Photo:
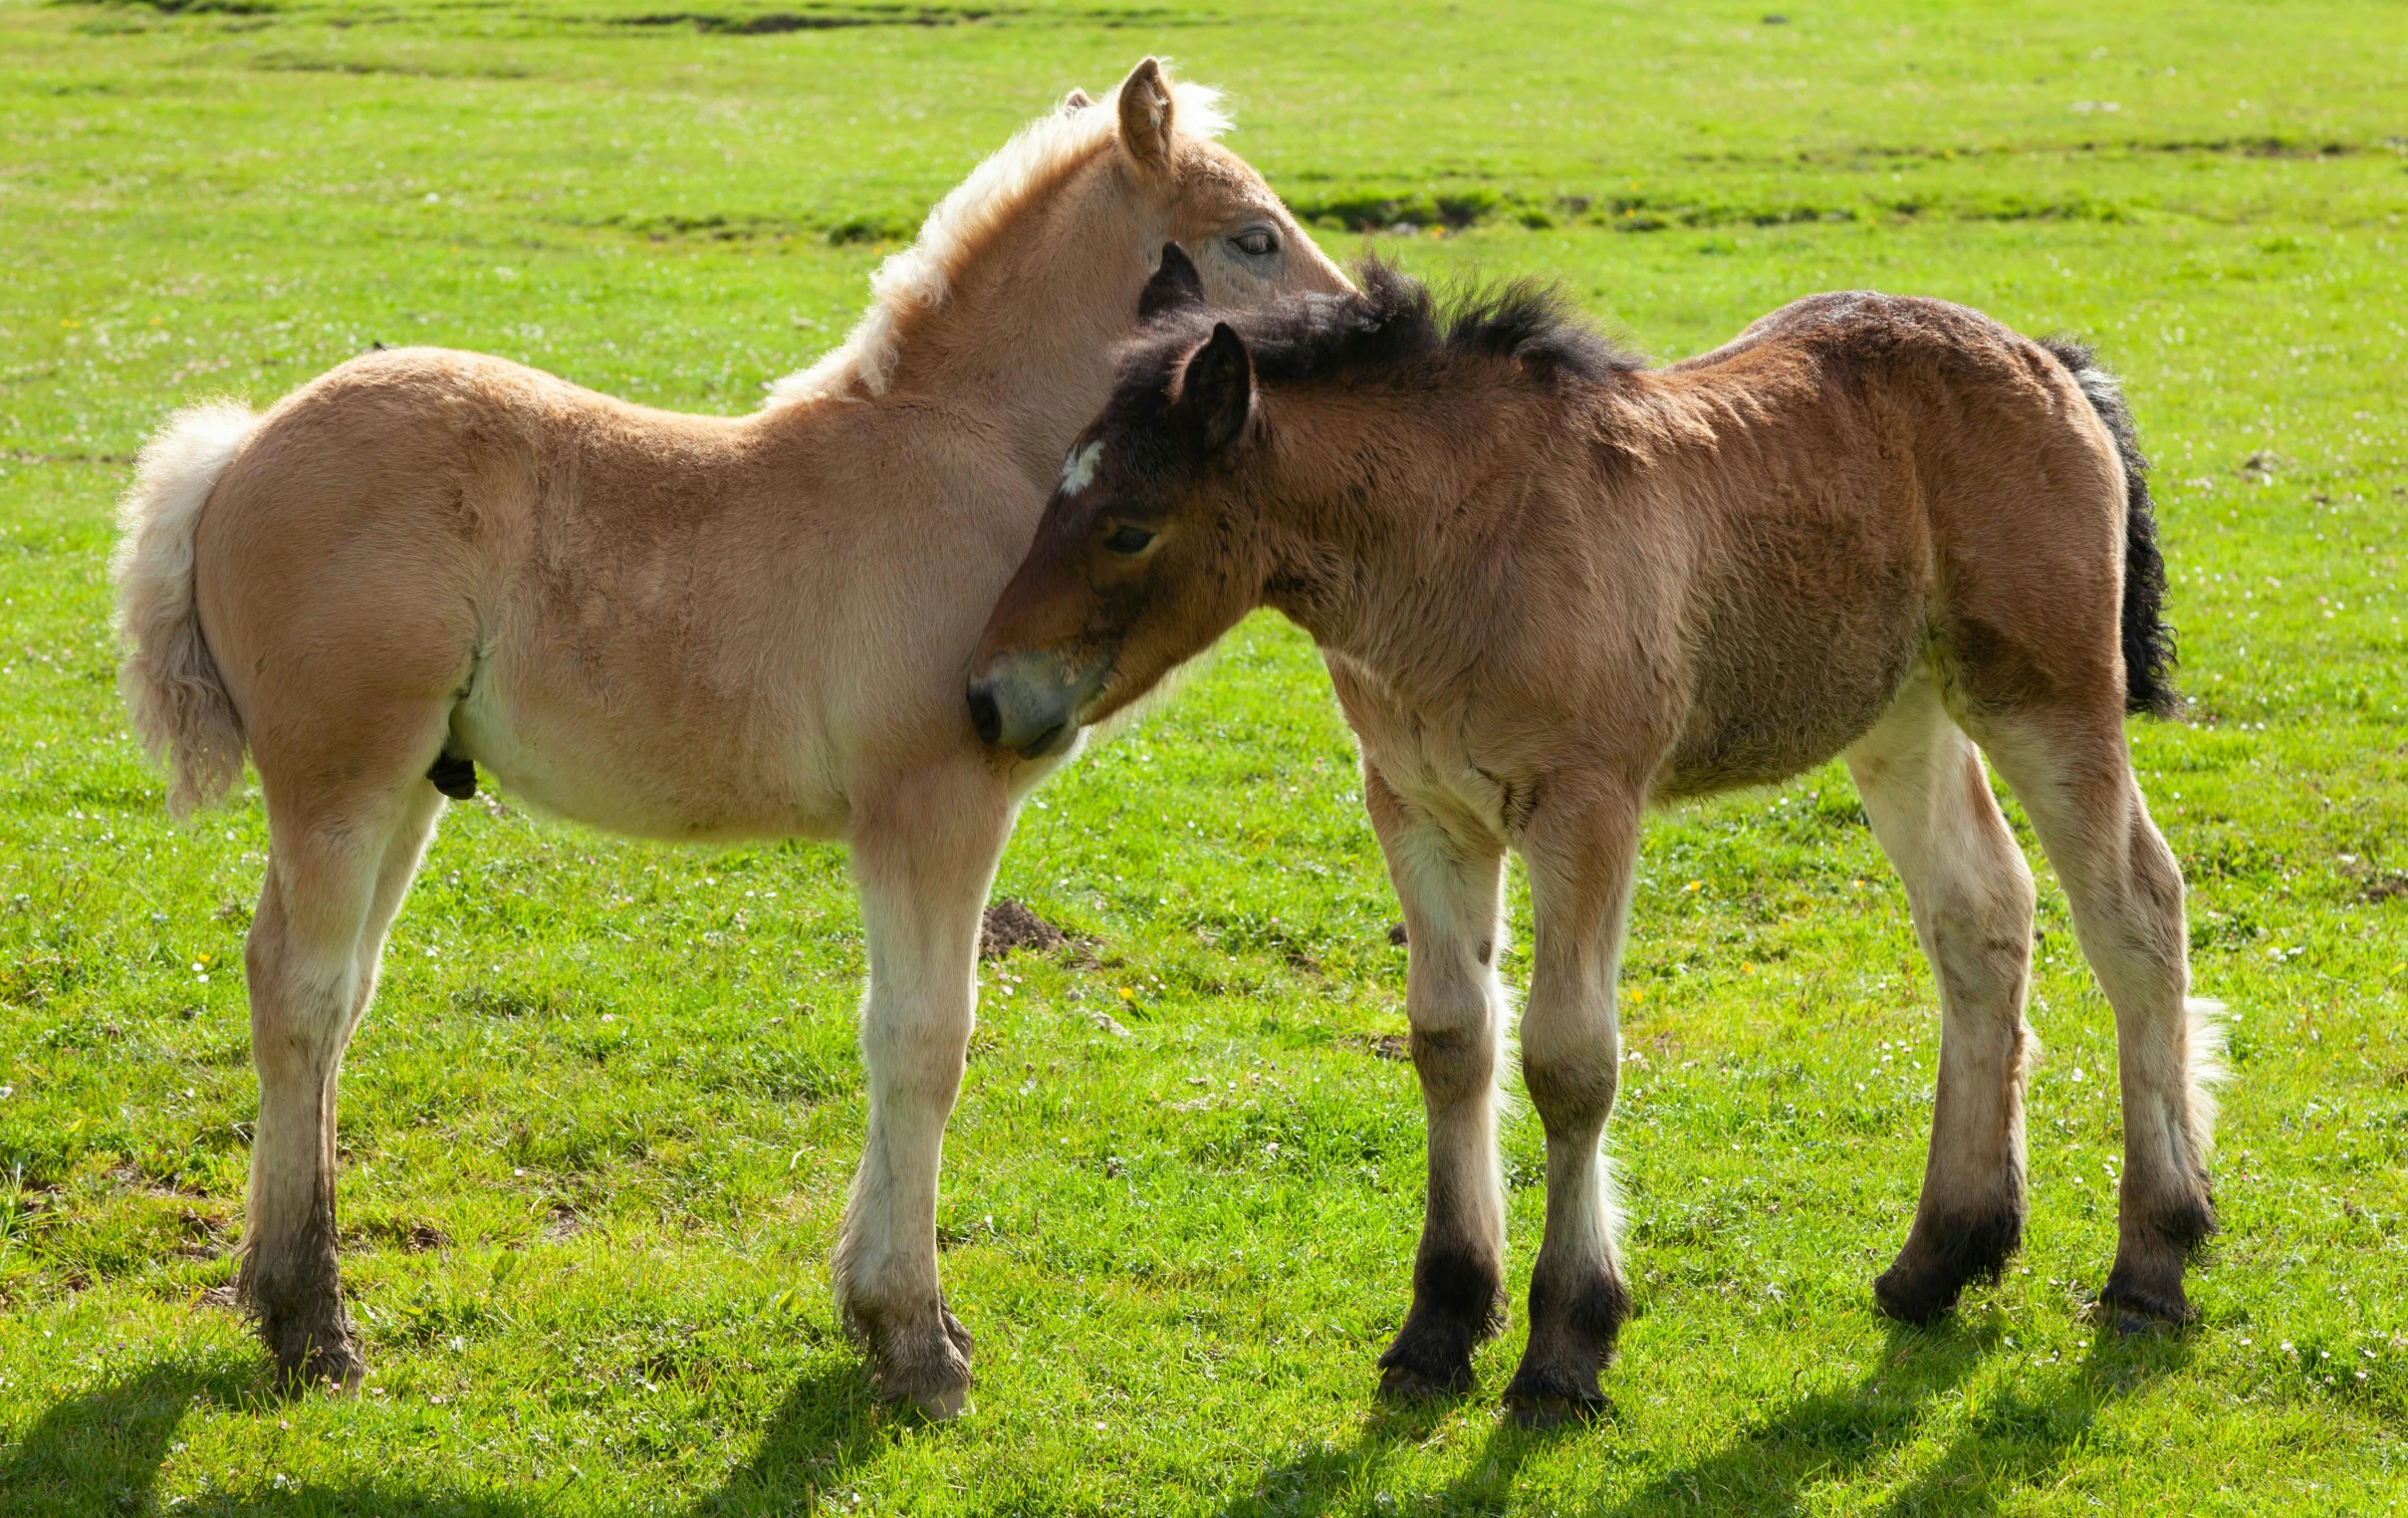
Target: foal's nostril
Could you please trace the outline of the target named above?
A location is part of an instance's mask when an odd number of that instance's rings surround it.
[[[997,744],[1001,734],[1001,712],[992,690],[984,683],[972,686],[968,694],[968,702],[972,722],[981,741],[990,745]]]

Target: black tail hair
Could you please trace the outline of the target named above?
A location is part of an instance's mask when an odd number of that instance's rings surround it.
[[[2138,445],[2134,423],[2118,380],[2098,363],[2092,348],[2068,338],[2052,336],[2040,343],[2072,374],[2090,405],[2111,434],[2121,459],[2126,481],[2125,542],[2121,612],[2121,639],[2126,678],[2126,710],[2131,713],[2171,717],[2182,703],[2172,681],[2177,652],[2174,631],[2164,620],[2166,579],[2147,481],[2148,462]]]

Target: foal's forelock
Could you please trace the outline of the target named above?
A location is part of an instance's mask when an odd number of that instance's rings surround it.
[[[1079,94],[1053,113],[1030,122],[932,208],[913,244],[887,258],[871,276],[872,303],[841,346],[805,370],[775,382],[764,407],[854,393],[872,397],[886,393],[903,345],[917,321],[944,304],[952,282],[1048,193],[1116,139],[1118,94],[1100,103],[1078,105]],[[1177,136],[1188,141],[1217,139],[1230,126],[1218,89],[1187,82],[1170,83]]]

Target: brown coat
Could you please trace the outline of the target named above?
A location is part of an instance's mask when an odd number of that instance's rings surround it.
[[[1462,1391],[1502,1298],[1503,1218],[1490,1088],[1507,1017],[1499,960],[1504,851],[1528,861],[1537,935],[1520,1043],[1524,1076],[1548,1134],[1548,1219],[1530,1290],[1531,1339],[1506,1399],[1532,1419],[1586,1412],[1628,1306],[1600,1140],[1618,1082],[1615,976],[1645,805],[1788,777],[1844,752],[1878,838],[1902,874],[1941,991],[1943,1030],[1931,1148],[1915,1228],[1874,1292],[1885,1312],[1918,1322],[1944,1311],[2019,1245],[2025,1212],[2022,1095],[2034,886],[1983,771],[1985,753],[2017,792],[2067,887],[2082,945],[2117,1012],[2126,1138],[2121,1247],[2101,1300],[2132,1316],[2185,1320],[2184,1255],[2213,1225],[2206,1180],[2217,1036],[2213,1004],[2189,999],[2181,878],[2130,774],[2122,716],[2170,706],[2169,649],[2143,465],[2115,382],[2078,347],[2035,344],[1962,307],[1859,293],[1813,297],[1766,317],[1726,349],[1657,371],[1609,348],[1542,290],[1517,286],[1442,316],[1418,285],[1374,263],[1359,295],[1302,297],[1215,325],[1193,298],[1141,337],[987,628],[968,698],[983,737],[1025,757],[1058,753],[1261,604],[1279,609],[1315,635],[1362,748],[1364,792],[1409,927],[1408,1015],[1431,1128],[1429,1197],[1411,1313],[1381,1363],[1390,1392]]]

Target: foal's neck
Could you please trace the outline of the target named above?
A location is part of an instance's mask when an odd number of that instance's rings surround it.
[[[1067,446],[1109,396],[1114,348],[1134,330],[1140,291],[1149,273],[1145,251],[1162,246],[1170,212],[1128,204],[1129,186],[1107,156],[1082,164],[1024,206],[1011,225],[995,230],[949,280],[946,299],[919,317],[901,340],[888,395],[925,404],[934,397],[1009,454],[1036,489],[1030,500],[1040,502],[1052,492]]]
[[[1400,644],[1425,635],[1434,603],[1445,602],[1450,622],[1493,624],[1495,595],[1532,512],[1546,509],[1541,491],[1532,489],[1531,396],[1486,388],[1468,391],[1297,394],[1271,397],[1273,440],[1259,478],[1249,482],[1260,512],[1269,573],[1263,601],[1305,629],[1321,645],[1377,666]]]

